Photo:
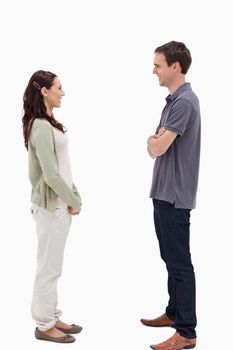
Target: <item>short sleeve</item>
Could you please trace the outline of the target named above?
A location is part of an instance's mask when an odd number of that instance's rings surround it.
[[[166,130],[168,130],[172,131],[176,133],[180,136],[182,136],[189,126],[192,118],[193,112],[193,106],[187,99],[181,98],[175,101],[170,111],[164,126]]]

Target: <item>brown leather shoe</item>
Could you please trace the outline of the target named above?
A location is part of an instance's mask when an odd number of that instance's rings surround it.
[[[154,327],[168,327],[173,325],[174,323],[175,322],[168,318],[168,317],[165,312],[164,314],[159,317],[155,319],[150,320],[148,319],[141,319],[141,321],[144,325]]]
[[[35,337],[40,340],[44,340],[53,342],[62,343],[70,343],[75,342],[76,339],[72,336],[67,334],[61,337],[53,337],[48,335],[41,331],[37,328],[35,330]]]
[[[150,345],[151,349],[156,350],[173,350],[190,349],[194,348],[196,345],[196,338],[191,339],[183,337],[177,332],[172,336],[172,337],[165,341],[161,343],[154,345]]]
[[[67,328],[69,329],[65,328],[59,327],[55,325],[56,328],[66,334],[76,334],[81,332],[82,328],[83,327],[74,324],[70,325],[71,327],[72,328]]]

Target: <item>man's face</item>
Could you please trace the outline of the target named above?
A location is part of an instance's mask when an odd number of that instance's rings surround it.
[[[173,80],[174,74],[174,64],[173,64],[170,66],[168,66],[166,59],[163,53],[155,53],[154,59],[154,63],[153,74],[156,74],[159,80],[159,82],[160,86],[169,87],[171,84]]]

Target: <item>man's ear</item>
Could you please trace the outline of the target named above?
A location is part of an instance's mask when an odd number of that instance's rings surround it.
[[[178,62],[174,62],[173,65],[173,70],[176,71],[181,70],[180,63]]]
[[[42,96],[46,97],[47,95],[47,90],[44,86],[43,88],[42,86],[41,91]]]

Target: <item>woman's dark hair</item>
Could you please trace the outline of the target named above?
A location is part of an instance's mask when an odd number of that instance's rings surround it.
[[[56,120],[53,115],[49,116],[46,111],[46,107],[41,92],[41,88],[46,87],[44,88],[50,89],[54,82],[55,74],[48,71],[38,70],[32,76],[29,81],[23,96],[23,105],[24,113],[22,118],[23,126],[23,131],[24,141],[26,149],[28,149],[28,142],[31,130],[33,123],[36,118],[42,119],[46,119],[52,126],[60,130],[64,133],[65,131],[63,125]]]
[[[154,52],[157,53],[163,53],[166,59],[168,66],[176,62],[180,62],[179,63],[181,67],[181,72],[182,74],[186,74],[191,64],[192,60],[190,52],[187,48],[184,43],[175,41],[171,41],[161,46],[156,48]]]

